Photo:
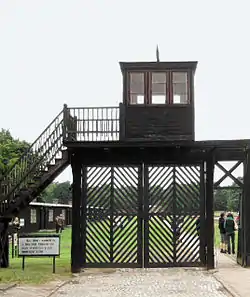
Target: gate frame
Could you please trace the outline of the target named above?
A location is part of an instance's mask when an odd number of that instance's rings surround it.
[[[114,182],[114,167],[133,167],[138,169],[138,201],[139,203],[136,216],[137,218],[137,263],[113,263],[113,261],[109,262],[93,263],[86,263],[86,254],[87,236],[86,229],[88,216],[86,207],[88,182],[87,173],[87,167],[96,167],[96,165],[82,166],[82,172],[83,176],[82,183],[83,194],[85,195],[82,200],[82,211],[81,215],[82,229],[81,228],[82,248],[81,258],[83,268],[106,268],[108,267],[113,268],[117,267],[122,268],[141,268],[164,267],[198,267],[206,265],[206,251],[205,244],[206,240],[204,231],[206,229],[205,222],[206,213],[205,212],[205,204],[206,196],[204,191],[205,187],[204,174],[204,167],[203,163],[191,164],[146,164],[121,164],[114,166],[110,164],[99,166],[96,168],[110,168],[111,190],[112,192],[112,186]],[[201,230],[203,230],[200,234],[200,247],[199,256],[201,260],[200,262],[179,262],[175,260],[173,262],[161,263],[150,263],[149,258],[150,246],[148,246],[150,233],[149,226],[150,215],[149,208],[149,199],[148,195],[150,186],[149,181],[149,167],[172,167],[174,168],[184,166],[190,167],[193,166],[199,166],[199,184],[200,188],[199,193],[199,211],[198,213],[201,219]],[[112,218],[114,211],[111,200],[111,204],[108,213],[109,214],[111,226],[114,222]],[[112,258],[112,232],[111,230],[110,248],[111,246],[111,260]],[[176,250],[177,247],[174,232],[174,249]],[[174,210],[172,215],[178,215]],[[155,214],[156,217],[159,217],[159,214]],[[129,211],[125,215],[130,215]]]
[[[144,250],[144,268],[173,267],[201,267],[206,266],[206,250],[205,243],[206,241],[205,232],[200,232],[199,245],[199,254],[200,262],[180,262],[176,261],[176,255],[177,241],[175,237],[175,232],[173,232],[173,240],[174,250],[173,254],[174,258],[173,262],[161,263],[150,263],[149,258],[150,245],[146,245],[149,243],[149,238],[150,234],[149,227],[150,216],[149,209],[149,198],[148,196],[150,184],[149,177],[149,167],[168,167],[172,166],[174,171],[174,178],[175,176],[176,167],[187,166],[187,167],[198,166],[199,168],[199,197],[200,201],[199,206],[199,214],[201,221],[200,226],[201,230],[205,230],[206,226],[205,227],[206,210],[205,212],[206,195],[205,191],[204,166],[204,162],[199,162],[201,163],[191,164],[145,164],[144,176],[145,184],[145,190],[144,197],[146,201],[146,208],[144,216],[145,224],[144,232],[144,236],[146,244]],[[174,216],[179,215],[174,208],[173,213]],[[157,217],[160,215],[156,213],[155,216]],[[173,198],[176,199],[175,193]]]
[[[242,231],[241,235],[242,257],[242,266],[250,266],[250,239],[246,235],[250,230],[250,223],[247,219],[250,209],[250,199],[246,199],[250,194],[250,140],[212,141],[182,141],[173,143],[162,141],[144,141],[143,140],[130,142],[119,141],[107,142],[87,142],[65,141],[64,145],[68,148],[70,156],[73,176],[72,193],[72,243],[71,256],[72,254],[71,268],[72,272],[79,272],[83,266],[82,251],[84,240],[82,233],[84,226],[81,221],[81,217],[82,199],[84,199],[84,190],[82,187],[82,180],[84,177],[82,171],[82,166],[99,166],[111,164],[115,166],[121,164],[125,165],[142,163],[159,164],[193,164],[202,162],[206,163],[205,180],[206,208],[206,228],[212,231],[207,234],[207,246],[206,265],[207,269],[214,269],[214,219],[213,215],[214,167],[216,162],[221,161],[245,161],[244,182],[242,201],[243,210],[242,217]]]
[[[139,205],[137,211],[137,259],[137,263],[115,263],[111,262],[107,263],[108,262],[102,263],[86,263],[86,243],[87,235],[86,237],[87,217],[86,203],[87,199],[87,186],[88,188],[87,179],[87,167],[94,167],[98,165],[83,165],[82,170],[84,174],[84,178],[82,179],[83,191],[84,195],[82,201],[82,211],[81,215],[82,229],[81,228],[82,248],[83,252],[81,253],[82,265],[83,268],[128,268],[141,268],[143,264],[143,238],[142,240],[143,233],[142,220],[143,220],[141,207],[143,204],[142,197],[143,199],[142,186],[142,164],[135,164],[131,165],[131,164],[113,166],[109,164],[98,166],[99,167],[111,167],[111,183],[113,186],[114,178],[114,167],[133,167],[138,169],[138,199]],[[114,212],[111,205],[109,215],[111,218],[114,214]],[[113,240],[111,231],[111,237],[110,244],[111,248],[113,246],[112,242]],[[115,221],[111,219],[110,221],[112,225]],[[129,216],[129,212],[125,214]],[[111,259],[112,257],[112,251],[111,253]]]

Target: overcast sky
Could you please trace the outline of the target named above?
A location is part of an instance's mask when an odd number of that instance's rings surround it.
[[[124,1],[114,0],[0,0],[0,128],[10,129],[13,136],[32,142],[53,119],[66,102],[69,106],[90,106],[117,105],[121,101],[122,83],[118,61],[148,61],[155,60],[155,47],[159,44],[161,61],[195,60],[199,62],[196,74],[196,94],[195,98],[196,114],[196,140],[250,138],[249,120],[250,116],[250,95],[246,88],[250,83],[250,46],[249,35],[250,21],[249,14],[250,6],[249,1],[212,0],[208,1],[194,0],[164,0],[160,1],[138,0],[128,0]],[[59,181],[71,178],[70,169],[60,176]]]

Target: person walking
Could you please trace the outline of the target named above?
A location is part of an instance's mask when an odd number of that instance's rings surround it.
[[[62,215],[58,216],[57,216],[55,220],[56,222],[56,233],[62,233],[63,228],[64,230],[63,226],[64,224]]]
[[[234,219],[232,213],[228,213],[224,224],[226,233],[227,243],[227,250],[228,254],[231,254],[231,245],[232,247],[232,254],[235,254],[235,232],[236,228]]]
[[[225,215],[226,214],[222,213],[220,215],[218,227],[219,227],[220,235],[220,251],[221,253],[225,253],[227,252],[226,247],[226,242],[227,244],[226,237],[225,220]]]

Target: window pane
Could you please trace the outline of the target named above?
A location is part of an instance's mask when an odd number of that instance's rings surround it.
[[[36,209],[30,209],[30,222],[31,224],[36,223]]]
[[[165,104],[166,102],[166,95],[167,91],[166,86],[166,73],[162,73],[158,72],[156,73],[152,73],[152,104]]]
[[[173,91],[173,103],[176,104],[187,104],[188,102],[188,92],[187,77],[187,73],[185,72],[174,72],[172,77]]]
[[[53,222],[54,220],[54,216],[53,209],[49,209],[48,220],[49,222]]]
[[[66,212],[64,208],[61,212],[63,220],[64,219],[65,221],[66,215],[65,214]]]
[[[166,83],[166,73],[162,72],[154,72],[156,73],[152,73],[152,82],[153,84],[158,83]]]
[[[144,73],[130,73],[130,104],[144,104],[144,100],[145,96],[144,91]]]
[[[153,96],[152,94],[152,104],[165,104],[166,102],[166,96],[162,95],[155,95]]]

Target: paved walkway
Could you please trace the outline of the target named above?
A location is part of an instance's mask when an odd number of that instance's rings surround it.
[[[66,285],[51,296],[56,297],[82,297],[126,297],[130,296],[137,297],[150,297],[154,296],[159,297],[166,297],[170,296],[181,297],[196,297],[197,293],[202,296],[211,297],[226,297],[230,296],[223,288],[223,287],[210,273],[196,269],[170,268],[172,269],[119,269],[110,273],[91,274],[80,277],[77,283]]]
[[[7,297],[46,297],[50,296],[53,291],[58,287],[64,283],[63,281],[55,281],[48,284],[40,285],[34,286],[36,285],[18,285],[5,291],[0,291],[0,296]]]
[[[124,297],[132,295],[135,297],[144,296],[169,297],[167,296],[184,297],[191,297],[199,295],[209,297],[246,297],[250,296],[250,269],[246,269],[239,266],[232,257],[222,254],[218,254],[217,267],[214,271],[210,272],[194,268],[187,269],[183,268],[157,269],[99,269],[101,270],[91,269],[87,270],[79,277],[74,279],[69,283],[61,287],[55,293],[51,293],[56,286],[60,286],[61,282],[57,282],[37,287],[23,286],[18,286],[11,289],[6,292],[0,292],[0,296],[9,297],[50,297],[78,297],[82,296],[87,297]]]
[[[244,268],[236,264],[236,260],[232,257],[228,255],[220,254],[218,254],[218,266],[215,273],[214,272],[214,277],[227,287],[232,293],[233,296],[238,297],[246,297],[250,296],[250,268]]]

